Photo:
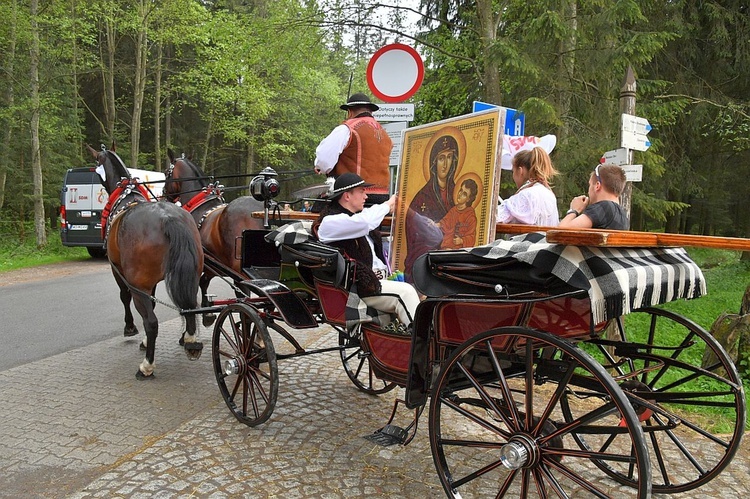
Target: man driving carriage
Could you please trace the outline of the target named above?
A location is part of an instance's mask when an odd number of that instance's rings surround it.
[[[368,191],[368,205],[382,203],[388,201],[390,179],[389,166],[389,158],[393,143],[387,133],[371,114],[379,109],[364,93],[354,93],[340,109],[347,111],[347,117],[343,124],[336,126],[329,135],[321,141],[316,150],[314,168],[317,173],[337,177],[347,172],[355,173],[369,183]]]
[[[356,174],[348,172],[343,174],[336,179],[333,190],[330,196],[331,201],[322,211],[319,218],[313,223],[313,233],[321,242],[342,249],[348,257],[356,261],[355,282],[359,296],[367,305],[378,310],[394,314],[402,324],[408,327],[411,323],[420,300],[413,286],[404,282],[388,280],[389,271],[381,234],[378,230],[385,216],[393,211],[397,196],[391,196],[386,202],[363,208],[368,196],[366,189],[372,185]]]

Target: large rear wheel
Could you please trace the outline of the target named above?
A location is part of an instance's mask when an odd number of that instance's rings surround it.
[[[647,497],[650,492],[650,465],[643,434],[632,406],[618,385],[592,357],[567,341],[547,333],[518,327],[506,327],[482,333],[456,348],[444,364],[432,391],[429,412],[429,435],[434,462],[443,487],[449,497],[550,497],[594,496],[603,497]],[[579,449],[571,436],[575,431],[621,435],[626,442],[616,446],[609,446],[598,453]],[[612,482],[590,462],[594,457],[633,476],[637,487],[635,491]],[[579,401],[575,420],[565,421],[560,402],[566,397],[576,397]]]
[[[730,358],[721,346],[705,329],[681,315],[661,309],[647,308],[617,319],[614,340],[592,340],[587,348],[610,372],[633,402],[645,433],[651,459],[653,463],[653,491],[660,493],[673,493],[689,491],[702,486],[715,477],[728,465],[740,446],[746,419],[745,397],[741,380]],[[602,470],[621,483],[633,485],[632,477],[599,461],[594,461]],[[583,449],[599,450],[603,444],[587,434],[577,439]]]
[[[256,426],[266,421],[273,411],[277,399],[278,389],[278,373],[275,353],[266,325],[255,309],[243,303],[229,304],[218,316],[213,334],[212,353],[214,371],[221,394],[233,415],[240,421],[250,426]]]

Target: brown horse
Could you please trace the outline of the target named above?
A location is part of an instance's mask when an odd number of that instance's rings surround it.
[[[125,309],[125,337],[138,334],[130,308],[131,299],[142,318],[146,336],[140,346],[146,350],[145,357],[136,374],[138,379],[149,379],[153,377],[155,345],[158,332],[158,320],[154,313],[154,294],[158,283],[164,279],[169,296],[176,306],[183,310],[197,309],[197,295],[204,257],[198,232],[188,213],[170,203],[149,201],[142,184],[132,177],[114,149],[98,151],[86,145],[97,162],[97,170],[103,178],[102,182],[110,197],[102,217],[106,238],[107,253],[115,279],[120,289],[120,297]],[[189,357],[194,360],[200,357],[203,345],[196,340],[196,322],[194,314],[185,314],[186,328],[180,341]]]
[[[252,217],[252,211],[263,211],[263,203],[250,196],[242,196],[226,204],[222,196],[221,188],[209,182],[209,178],[193,163],[185,157],[176,158],[172,150],[167,149],[171,165],[167,172],[163,194],[168,201],[180,203],[193,217],[199,229],[202,244],[207,255],[241,275],[242,273],[240,254],[242,234],[245,229],[263,229],[263,221]],[[202,306],[208,305],[206,292],[210,281],[216,274],[207,268],[200,280],[200,286],[202,297]],[[204,315],[204,325],[209,326],[213,321],[213,315]]]

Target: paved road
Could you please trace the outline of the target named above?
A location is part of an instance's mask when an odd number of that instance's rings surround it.
[[[416,439],[407,447],[380,447],[361,437],[386,423],[395,392],[376,398],[359,393],[347,379],[335,352],[279,362],[280,391],[277,406],[269,422],[252,429],[236,421],[225,407],[213,378],[210,344],[199,361],[189,362],[177,344],[180,324],[179,318],[163,323],[154,381],[137,382],[134,373],[141,356],[136,338],[113,338],[0,372],[0,497],[125,497],[130,498],[175,497],[328,497],[443,497],[443,492],[435,473],[429,449],[425,416]],[[750,457],[746,446],[727,471],[697,492],[672,497],[740,497],[750,491]],[[327,327],[295,334],[305,346],[330,346],[336,337]],[[618,497],[626,494],[604,479],[605,485]],[[210,332],[205,328],[201,336],[209,343]]]

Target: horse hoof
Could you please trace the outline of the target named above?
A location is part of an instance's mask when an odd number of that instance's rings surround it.
[[[139,350],[144,351],[147,349],[146,345],[142,344],[144,343],[142,341],[139,345]]]
[[[185,345],[184,338],[184,333],[180,338],[178,342],[178,343],[180,346],[184,346]]]
[[[210,327],[215,322],[216,318],[216,314],[211,313],[213,314],[205,314],[202,316],[202,320],[203,326],[208,327]]]
[[[152,380],[156,377],[153,373],[147,376],[139,370],[136,373],[136,378],[140,381]]]
[[[187,357],[191,360],[197,360],[201,357],[203,347],[203,343],[199,342],[194,342],[192,343],[188,343],[184,346]]]
[[[126,326],[123,332],[124,336],[127,337],[131,337],[139,334],[137,327],[133,326]]]

